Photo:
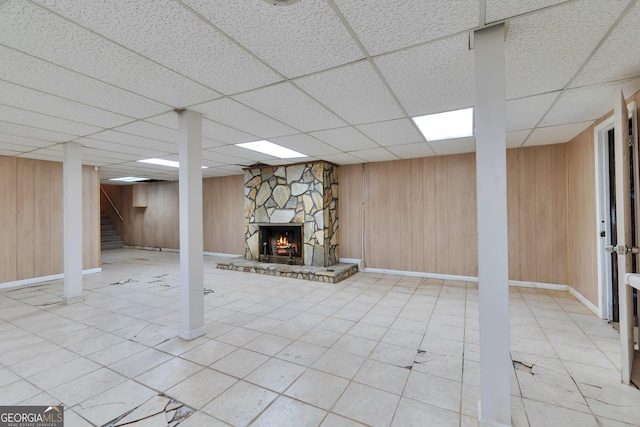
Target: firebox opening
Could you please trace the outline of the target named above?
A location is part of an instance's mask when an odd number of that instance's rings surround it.
[[[302,265],[304,263],[302,237],[302,224],[293,224],[291,225],[260,225],[260,260],[263,262],[294,264]]]

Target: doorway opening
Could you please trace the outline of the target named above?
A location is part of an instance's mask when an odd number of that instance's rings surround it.
[[[619,322],[617,253],[607,249],[617,246],[615,165],[613,117],[596,127],[595,132],[597,200],[598,211],[597,216],[599,238],[598,243],[599,310],[601,318],[615,322]],[[631,247],[637,247],[640,242],[640,230],[637,226],[637,219],[640,215],[640,210],[638,204],[640,196],[640,183],[638,177],[639,162],[637,138],[633,137],[636,121],[636,103],[632,102],[628,107],[630,114],[628,122],[629,150],[630,191],[627,198],[631,208]],[[639,256],[635,253],[632,257],[632,272],[638,272],[640,264]],[[638,312],[638,305],[637,294],[634,290],[634,323],[637,324]]]

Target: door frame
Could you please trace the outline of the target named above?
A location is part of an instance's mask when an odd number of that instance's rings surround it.
[[[597,253],[598,301],[598,315],[603,319],[611,320],[613,316],[611,302],[611,269],[618,267],[612,266],[611,257],[605,250],[606,240],[610,236],[601,237],[600,232],[610,229],[610,220],[608,210],[610,206],[608,162],[609,157],[607,139],[607,132],[614,127],[614,118],[613,114],[594,128],[595,187],[596,191],[596,219]],[[633,128],[637,129],[637,111],[636,101],[628,102],[629,117],[633,122]],[[636,197],[636,216],[640,213],[637,208],[639,203],[638,197]],[[636,182],[636,188],[640,185]],[[640,159],[634,158],[636,162]]]

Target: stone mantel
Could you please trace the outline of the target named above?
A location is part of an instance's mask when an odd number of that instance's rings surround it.
[[[259,237],[259,224],[303,224],[304,264],[312,266],[329,266],[338,263],[338,166],[325,161],[319,161],[282,166],[264,166],[245,169],[244,175],[245,213],[245,232],[246,240],[245,259],[258,261],[260,252]]]

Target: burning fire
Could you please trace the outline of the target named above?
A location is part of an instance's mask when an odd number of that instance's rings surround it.
[[[294,253],[297,253],[298,250],[296,242],[289,242],[286,236],[282,236],[276,240],[276,249],[277,255],[289,255],[289,249],[292,248]]]

